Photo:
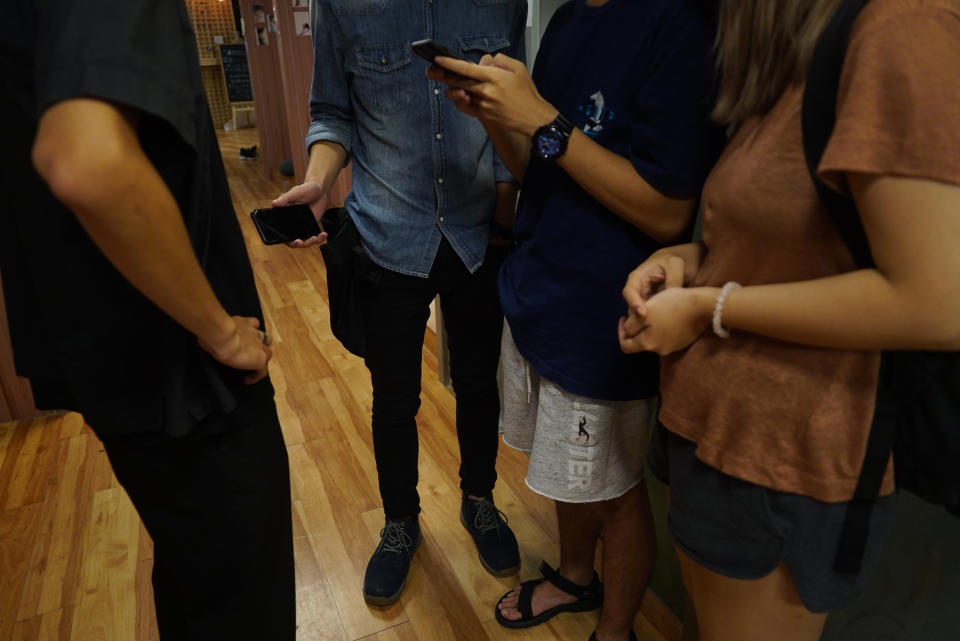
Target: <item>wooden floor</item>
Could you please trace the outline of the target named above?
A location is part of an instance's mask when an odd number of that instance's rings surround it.
[[[361,361],[343,350],[330,333],[323,265],[318,251],[261,246],[247,213],[253,207],[266,206],[281,188],[260,176],[258,163],[238,160],[238,148],[256,143],[254,129],[223,134],[221,142],[238,215],[249,249],[275,350],[270,369],[290,458],[296,555],[299,640],[442,641],[586,641],[596,622],[596,613],[567,614],[527,631],[507,631],[494,621],[492,608],[498,597],[514,584],[516,579],[494,579],[481,568],[469,536],[459,523],[458,448],[454,428],[454,398],[437,380],[436,359],[425,349],[419,424],[423,541],[414,559],[406,591],[400,601],[389,608],[368,608],[361,595],[362,574],[383,523],[369,425],[371,394],[369,376]],[[0,425],[0,640],[149,641],[157,638],[150,582],[153,547],[124,491],[118,486],[99,442],[77,413]],[[500,447],[495,497],[521,542],[523,579],[534,576],[541,559],[557,563],[556,524],[551,502],[529,491],[523,483],[527,457],[507,447]],[[679,636],[674,624],[662,618],[663,637],[641,616],[634,626],[642,640],[675,641]],[[644,607],[654,620],[664,610],[655,597],[648,597]]]

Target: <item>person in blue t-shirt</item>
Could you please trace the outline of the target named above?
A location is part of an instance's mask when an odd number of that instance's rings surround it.
[[[657,415],[658,362],[655,355],[622,353],[616,327],[623,312],[622,283],[635,265],[661,246],[687,234],[701,185],[723,144],[723,131],[709,121],[713,83],[713,23],[691,0],[575,0],[558,9],[544,35],[532,77],[522,63],[502,55],[484,57],[479,64],[439,57],[427,75],[448,85],[447,97],[485,125],[503,161],[523,184],[514,230],[515,248],[499,273],[499,290],[507,322],[503,342],[505,443],[531,453],[527,484],[535,491],[556,500],[562,560],[557,570],[542,564],[543,579],[526,581],[501,599],[494,614],[502,625],[515,628],[535,625],[563,611],[604,608],[593,639],[635,639],[631,627],[650,575],[654,554],[652,516],[642,472],[649,435]],[[603,587],[594,572],[594,549],[601,531],[604,536]]]

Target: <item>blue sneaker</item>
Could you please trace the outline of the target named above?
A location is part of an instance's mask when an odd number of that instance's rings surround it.
[[[497,509],[491,497],[480,500],[473,499],[464,494],[460,514],[460,521],[472,537],[477,547],[479,559],[486,570],[494,576],[503,577],[518,574],[520,567],[520,559],[517,541],[504,514]]]
[[[413,554],[421,540],[421,530],[416,516],[399,519],[387,519],[384,527],[380,533],[380,542],[367,565],[363,586],[364,600],[371,605],[384,606],[394,603],[403,591]]]

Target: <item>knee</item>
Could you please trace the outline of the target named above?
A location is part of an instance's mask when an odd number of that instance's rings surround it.
[[[596,514],[605,522],[619,519],[625,516],[642,516],[647,504],[646,485],[642,481],[625,493],[615,498],[598,502],[591,504]]]
[[[421,402],[419,386],[415,389],[402,391],[398,390],[385,391],[374,389],[372,407],[373,416],[375,421],[383,420],[392,421],[407,421],[416,418]]]

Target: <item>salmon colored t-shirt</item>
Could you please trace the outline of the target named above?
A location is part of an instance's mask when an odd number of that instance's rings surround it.
[[[863,457],[873,410],[879,360],[879,353],[814,348],[735,331],[724,341],[708,330],[687,349],[663,360],[661,420],[668,429],[697,444],[698,458],[729,475],[777,490],[802,494],[829,502],[851,499]],[[872,0],[854,25],[840,86],[837,125],[822,162],[820,173],[835,185],[845,186],[845,171],[923,178],[960,185],[960,0]],[[703,241],[709,251],[691,286],[719,286],[733,280],[745,286],[814,279],[853,270],[856,266],[810,181],[802,149],[801,126],[802,87],[791,87],[768,114],[742,123],[705,184]],[[892,465],[881,492],[893,490]]]

